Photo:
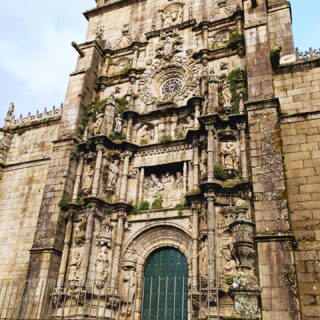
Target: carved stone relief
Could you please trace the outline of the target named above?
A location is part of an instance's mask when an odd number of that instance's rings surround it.
[[[173,2],[165,7],[161,13],[162,27],[163,28],[167,28],[180,23],[183,21],[183,4],[179,2]]]
[[[112,240],[112,227],[109,221],[104,221],[103,223],[102,221],[100,228],[99,233],[97,237],[97,244],[103,246],[107,246],[105,247],[111,248]]]
[[[130,25],[128,24],[124,24],[121,33],[122,33],[120,37],[115,40],[112,46],[113,49],[117,49],[124,48],[130,46],[133,40],[132,31],[131,33]]]
[[[198,253],[199,259],[199,269],[201,280],[201,282],[205,285],[207,281],[208,273],[208,250],[207,237],[200,242],[199,255]]]
[[[96,279],[95,283],[98,288],[103,288],[106,282],[108,275],[109,259],[107,253],[107,248],[106,246],[102,246],[101,248],[100,246],[100,251],[97,256],[95,264],[96,275]]]
[[[222,163],[225,169],[230,170],[238,170],[239,160],[237,153],[237,147],[236,142],[230,141],[226,142],[221,142],[221,155]]]
[[[107,191],[113,191],[116,185],[119,175],[119,159],[115,159],[112,161],[110,161],[109,166],[107,171],[106,188]]]
[[[215,7],[211,14],[210,21],[216,21],[227,18],[228,17],[235,11],[235,7],[233,7],[228,3],[231,1],[227,0],[218,0],[216,3]]]
[[[155,137],[155,132],[154,127],[152,124],[148,123],[147,124],[143,124],[140,128],[137,133],[138,142],[142,145],[144,145],[153,142]]]
[[[68,279],[71,284],[75,285],[78,280],[79,282],[80,276],[80,268],[82,261],[82,253],[80,248],[77,247],[73,249],[69,266],[69,275]]]
[[[88,195],[91,193],[92,187],[93,178],[94,172],[94,163],[90,161],[86,163],[83,170],[82,183],[82,194],[84,195]]]

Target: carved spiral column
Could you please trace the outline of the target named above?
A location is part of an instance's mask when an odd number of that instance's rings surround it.
[[[198,188],[199,182],[199,151],[198,142],[199,141],[195,140],[193,146],[193,187],[194,189]]]
[[[102,165],[104,149],[104,146],[102,145],[97,145],[97,157],[96,162],[94,175],[93,179],[92,190],[92,196],[97,196],[98,194],[99,189],[100,177]]]
[[[214,140],[213,129],[211,126],[207,128],[208,132],[208,136],[207,153],[208,151],[207,158],[207,164],[208,178],[208,182],[213,182],[214,178]]]
[[[254,274],[254,267],[256,256],[256,252],[254,248],[254,242],[253,237],[255,224],[247,217],[248,203],[241,199],[236,202],[237,219],[229,225],[233,238],[233,244],[232,255],[235,259],[237,264],[237,271],[234,276],[231,290],[234,298],[235,308],[235,315],[243,318],[254,319],[259,319],[260,317],[259,300],[260,290],[258,286],[257,278]]]
[[[83,260],[82,271],[82,275],[80,283],[86,284],[85,283],[87,282],[88,276],[89,265],[91,249],[93,233],[94,223],[94,219],[95,211],[98,210],[94,207],[89,211],[86,229],[85,240],[83,252]]]
[[[126,215],[125,211],[120,211],[119,210],[117,219],[118,217],[117,231],[116,235],[114,251],[112,260],[113,262],[111,274],[111,289],[115,288],[115,293],[118,288],[118,276],[120,265],[120,258],[122,242],[124,227],[124,220],[126,216]]]
[[[199,290],[198,289],[198,275],[199,271],[198,256],[198,247],[199,227],[199,220],[198,215],[199,213],[198,204],[193,204],[192,207],[192,286],[195,291]]]
[[[126,137],[126,141],[131,141],[132,129],[133,124],[133,120],[130,118],[129,117],[127,128]]]
[[[59,269],[59,273],[56,287],[58,288],[58,289],[63,287],[65,283],[65,279],[66,275],[68,261],[70,250],[70,246],[72,237],[73,217],[74,216],[73,212],[68,212],[67,217],[66,234],[65,232],[64,245],[61,260]]]
[[[82,173],[83,169],[84,161],[84,155],[85,154],[81,153],[79,159],[79,161],[77,169],[75,181],[73,193],[72,197],[72,201],[76,201],[78,197],[80,186]]]
[[[208,249],[208,275],[210,279],[210,288],[213,289],[215,281],[214,282],[215,276],[215,208],[214,204],[215,198],[216,198],[214,192],[210,193],[204,194],[207,199],[207,217]]]
[[[129,170],[129,161],[132,154],[130,151],[126,151],[124,154],[124,161],[122,177],[121,181],[120,198],[120,202],[125,202],[126,200],[127,186]]]
[[[241,160],[242,178],[245,180],[249,179],[248,178],[248,173],[247,156],[247,152],[246,135],[245,130],[246,126],[244,123],[238,125],[238,128],[240,132],[240,144],[241,156]]]

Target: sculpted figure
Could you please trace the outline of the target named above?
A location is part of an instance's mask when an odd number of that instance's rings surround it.
[[[158,194],[159,196],[160,191],[164,190],[164,188],[163,184],[155,174],[151,174],[149,179],[146,179],[145,184],[145,196],[154,199]]]
[[[188,117],[187,115],[187,123],[183,123],[182,126],[183,130],[187,131],[189,129],[193,129],[194,127],[194,122],[193,118],[189,115]]]
[[[85,166],[83,176],[82,186],[82,190],[84,194],[89,194],[91,191],[92,184],[92,180],[94,172],[94,168],[89,164]]]
[[[118,133],[122,131],[123,120],[120,116],[119,113],[115,119],[115,124],[114,131]]]
[[[153,130],[148,128],[148,125],[146,124],[142,126],[139,132],[140,138],[140,144],[143,141],[148,143],[151,140],[153,140]]]
[[[181,172],[177,172],[176,174],[175,187],[177,189],[182,189],[183,187],[183,177]]]
[[[227,79],[224,79],[222,84],[221,91],[223,98],[223,103],[224,103],[223,107],[226,108],[231,108],[231,103],[232,97]]]
[[[166,172],[164,176],[163,174],[161,181],[165,190],[172,190],[173,188],[173,176],[168,172]]]
[[[225,238],[223,244],[223,254],[225,261],[224,269],[225,271],[225,275],[233,275],[235,270],[236,264],[235,260],[232,257],[232,239],[228,237],[229,238]]]
[[[235,146],[232,142],[227,142],[223,147],[222,151],[223,163],[225,168],[228,169],[237,169],[237,165],[238,159],[236,151]]]
[[[94,124],[93,125],[93,129],[94,135],[99,135],[101,132],[102,127],[104,120],[104,114],[100,112],[98,114],[97,112],[96,120]]]
[[[96,260],[96,286],[99,288],[103,287],[105,283],[107,278],[108,272],[109,261],[107,253],[107,248],[106,246],[102,246]]]
[[[13,120],[14,120],[14,104],[12,101],[9,106],[9,107],[5,120],[5,126],[9,126],[11,125]]]
[[[114,187],[117,181],[119,172],[119,160],[117,159],[115,159],[113,163],[110,163],[108,174],[107,185],[107,187]]]
[[[79,270],[82,260],[82,258],[78,248],[75,248],[70,262],[69,277],[69,281],[72,281],[79,280]]]
[[[201,274],[203,278],[207,276],[208,274],[208,261],[207,259],[208,255],[207,240],[200,242],[199,259],[199,267]]]

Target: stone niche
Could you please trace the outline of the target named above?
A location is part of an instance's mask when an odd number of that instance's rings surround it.
[[[186,193],[187,183],[186,171],[184,175],[184,166],[182,162],[178,163],[175,163],[164,165],[148,167],[145,168],[145,173],[141,193],[143,201],[147,201],[150,203],[151,209],[174,208],[178,204],[184,202],[184,194]]]

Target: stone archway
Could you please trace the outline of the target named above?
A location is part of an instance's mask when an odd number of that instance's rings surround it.
[[[191,263],[192,259],[192,238],[189,232],[176,224],[154,224],[146,228],[145,228],[131,238],[125,247],[123,257],[122,255],[121,279],[125,276],[125,265],[130,261],[134,260],[135,266],[135,270],[134,281],[137,281],[137,295],[135,298],[135,312],[140,314],[142,307],[143,282],[144,272],[148,259],[152,253],[161,248],[173,248],[178,250],[186,258],[188,269],[188,277],[187,282],[190,283],[192,272],[192,267]]]

